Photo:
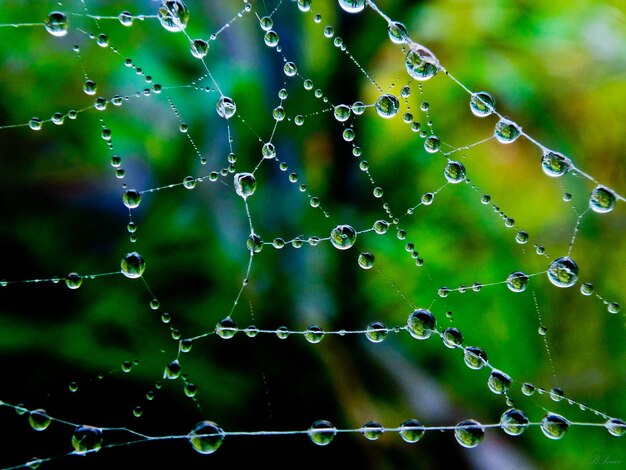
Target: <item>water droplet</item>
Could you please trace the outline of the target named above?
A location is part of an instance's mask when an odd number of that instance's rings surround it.
[[[500,426],[503,430],[505,432],[510,435],[515,436],[522,434],[529,424],[529,421],[525,414],[520,410],[514,408],[510,408],[503,413],[500,420]]]
[[[237,327],[234,321],[229,317],[227,317],[222,320],[216,324],[215,331],[218,336],[224,339],[229,339],[234,337],[237,332]]]
[[[358,259],[358,264],[361,268],[366,270],[371,269],[374,265],[375,261],[375,257],[372,253],[368,252],[364,252],[359,254]]]
[[[590,283],[583,283],[580,288],[580,292],[584,295],[586,296],[590,296],[593,294],[594,290],[594,286]]]
[[[201,421],[193,427],[189,434],[188,439],[193,449],[202,454],[213,454],[221,445],[224,438],[224,432],[217,424],[211,421]]]
[[[363,102],[359,101],[357,101],[351,106],[352,112],[356,115],[361,115],[365,112],[366,106]]]
[[[607,309],[609,313],[614,314],[620,313],[619,312],[621,308],[620,304],[616,302],[609,302],[607,305]]]
[[[51,418],[49,417],[44,409],[38,409],[30,412],[29,415],[29,423],[33,430],[38,431],[42,431],[48,428],[51,422]]]
[[[524,383],[521,388],[522,392],[524,395],[529,396],[533,395],[535,390],[535,386],[533,384],[529,383]]]
[[[612,418],[607,420],[604,426],[612,436],[620,437],[626,435],[626,422],[619,419]]]
[[[141,256],[136,252],[131,252],[124,256],[121,262],[121,272],[128,278],[134,279],[141,277],[145,269],[145,262]]]
[[[290,332],[288,328],[284,326],[280,326],[276,331],[276,334],[279,339],[287,339],[290,334]]]
[[[75,273],[69,273],[65,279],[66,286],[70,289],[77,289],[81,286],[83,279],[79,274]]]
[[[133,189],[127,191],[122,195],[123,202],[126,207],[130,209],[135,209],[140,205],[141,201],[141,194],[137,191]]]
[[[129,361],[124,361],[122,364],[122,371],[126,373],[130,372],[132,369],[132,363]]]
[[[487,363],[487,355],[482,348],[470,346],[470,347],[465,348],[464,355],[464,361],[467,366],[472,369],[477,370],[483,368]]]
[[[82,455],[91,452],[96,452],[101,448],[103,440],[102,431],[100,428],[84,425],[76,428],[73,434],[71,441],[76,454]]]
[[[75,382],[70,382],[70,384],[68,386],[69,391],[73,393],[77,391],[78,389],[78,384]]]
[[[246,336],[252,338],[257,336],[259,332],[259,330],[256,326],[252,325],[250,325],[244,329],[244,332]]]
[[[493,112],[495,105],[495,100],[489,93],[485,92],[479,92],[471,95],[470,102],[470,108],[472,113],[476,116],[480,117],[484,117],[489,115]]]
[[[424,146],[425,150],[429,153],[435,153],[439,151],[440,147],[440,141],[438,137],[433,135],[427,137],[424,142]]]
[[[360,12],[364,9],[366,4],[366,0],[338,0],[341,8],[345,11],[349,13],[356,13]]]
[[[164,371],[163,379],[175,380],[180,376],[181,372],[181,366],[178,360],[174,360],[167,365]]]
[[[408,33],[405,25],[399,22],[390,22],[388,26],[388,34],[391,41],[396,44],[402,44],[406,42],[408,38]]]
[[[510,386],[511,382],[511,378],[505,373],[497,370],[493,370],[490,374],[488,381],[488,386],[491,391],[496,394],[506,394]]]
[[[264,40],[265,44],[269,47],[275,47],[278,45],[279,41],[279,36],[275,31],[271,30],[266,32],[264,36]]]
[[[421,198],[421,203],[424,205],[431,205],[434,199],[434,194],[429,192],[424,194],[423,194]]]
[[[399,109],[399,101],[394,95],[388,94],[384,94],[378,98],[375,104],[375,108],[380,117],[387,118],[392,118],[398,113]]]
[[[556,387],[551,389],[549,393],[550,397],[553,401],[557,402],[561,401],[564,397],[564,393],[562,389]]]
[[[478,446],[484,437],[484,427],[477,421],[471,419],[465,420],[457,424],[454,431],[455,438],[460,445],[467,448],[472,448]]]
[[[504,144],[508,144],[514,142],[521,134],[521,130],[516,123],[506,119],[502,118],[495,126],[494,135],[499,142]]]
[[[140,406],[135,406],[132,411],[133,416],[137,418],[141,417],[143,413],[143,408]]]
[[[230,119],[236,112],[236,105],[232,98],[226,96],[222,96],[216,103],[216,110],[219,116],[226,119]]]
[[[130,12],[126,11],[123,11],[119,14],[118,19],[122,25],[128,27],[132,26],[133,22],[133,17]]]
[[[245,200],[255,192],[256,188],[256,180],[253,174],[249,173],[238,173],[234,175],[234,183],[236,194],[240,196]]]
[[[353,227],[349,225],[339,225],[331,231],[330,238],[331,244],[336,248],[342,250],[346,250],[353,246],[357,238],[357,234]]]
[[[415,443],[419,441],[424,435],[425,431],[421,422],[417,420],[413,419],[409,419],[402,423],[399,433],[401,437],[405,442],[410,443]]]
[[[564,417],[554,413],[549,413],[545,416],[544,416],[541,422],[541,429],[545,436],[551,439],[561,439],[569,429],[569,423]]]
[[[273,20],[269,17],[265,16],[260,19],[260,26],[264,31],[268,31],[272,29],[273,25]]]
[[[298,0],[297,3],[298,7],[302,12],[306,12],[310,11],[311,7],[312,0]],[[316,15],[316,17],[319,17],[319,21],[317,21],[317,22],[321,21],[321,17],[320,15]]]
[[[408,331],[412,337],[422,340],[427,339],[430,337],[435,329],[436,322],[435,318],[429,310],[425,309],[416,309],[408,316],[407,325]]]
[[[319,326],[313,325],[314,326],[309,326],[306,330],[304,334],[305,338],[308,342],[313,343],[313,344],[318,343],[323,339],[324,335],[324,331]]]
[[[297,66],[292,62],[288,62],[284,64],[283,70],[286,76],[291,77],[295,76],[297,73]],[[281,98],[286,100],[286,96],[285,95],[285,98]]]
[[[616,201],[616,196],[614,192],[610,189],[602,186],[597,186],[592,192],[589,201],[589,207],[594,211],[598,213],[606,213],[611,211],[615,207]]]
[[[517,271],[519,272],[514,272],[509,275],[506,281],[507,288],[513,292],[524,292],[529,282],[529,277],[525,273]]]
[[[248,238],[246,245],[248,250],[254,253],[258,253],[262,250],[264,242],[263,241],[261,237],[256,234],[252,233]]]
[[[190,45],[190,49],[191,53],[195,58],[202,59],[208,54],[209,47],[209,43],[202,39],[196,39],[191,41]]]
[[[336,120],[340,122],[344,122],[348,120],[350,118],[351,112],[351,108],[348,106],[344,104],[340,104],[340,105],[334,107],[334,116]]]
[[[579,269],[576,263],[570,257],[562,257],[553,261],[548,268],[548,277],[551,283],[555,286],[565,288],[573,286],[577,282]]]
[[[481,196],[481,203],[487,205],[485,204],[489,204],[491,200],[491,196],[487,194],[485,194]]]
[[[262,148],[262,152],[261,152],[264,159],[272,159],[276,157],[276,150],[275,145],[270,142],[268,142],[263,144]]]
[[[446,328],[442,335],[442,341],[445,346],[452,349],[459,347],[463,342],[463,335],[458,329],[454,328]]]
[[[527,232],[523,231],[519,231],[516,235],[516,239],[517,243],[521,244],[525,244],[528,242],[529,236]]]
[[[449,161],[444,169],[444,175],[448,182],[453,184],[457,184],[465,180],[466,176],[466,171],[464,166],[462,163],[454,161]]]
[[[371,440],[376,440],[384,433],[384,429],[378,422],[370,421],[361,427],[360,431],[366,439]]]
[[[429,50],[421,45],[415,44],[407,54],[405,63],[407,71],[412,78],[419,81],[425,81],[435,76],[439,69],[439,63],[434,54]]]
[[[450,289],[444,286],[442,287],[440,287],[437,292],[440,297],[443,298],[447,297],[450,291],[448,290]]]
[[[572,167],[571,160],[557,152],[547,151],[543,155],[541,161],[542,168],[545,174],[551,177],[559,177],[567,173]]]
[[[313,443],[320,446],[324,446],[330,444],[337,432],[336,428],[329,422],[324,420],[318,420],[311,425],[307,432],[309,437]]]
[[[366,336],[370,341],[375,343],[379,343],[383,341],[387,338],[388,334],[388,330],[382,322],[375,321],[368,324],[366,331]]]
[[[162,26],[167,30],[171,32],[178,32],[183,30],[186,28],[189,18],[189,12],[185,4],[180,0],[163,0],[158,10],[157,15]]]
[[[44,26],[47,31],[54,36],[61,37],[66,35],[69,27],[69,21],[64,13],[57,11],[52,11],[44,21]]]
[[[375,232],[378,234],[385,234],[387,231],[389,227],[389,223],[387,221],[383,220],[379,220],[375,222],[373,227]]]
[[[197,392],[197,387],[194,383],[189,382],[185,384],[184,389],[184,393],[187,397],[192,398],[196,396]]]

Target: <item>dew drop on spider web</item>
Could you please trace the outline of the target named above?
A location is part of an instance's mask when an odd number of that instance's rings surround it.
[[[133,189],[127,191],[122,195],[123,202],[126,207],[130,209],[135,209],[140,205],[141,201],[141,194],[137,191]]]
[[[370,341],[375,343],[379,343],[383,341],[387,338],[388,334],[388,330],[383,323],[378,321],[375,321],[368,324],[366,331],[366,336]]]
[[[528,284],[529,278],[525,273],[517,271],[519,272],[514,272],[510,274],[507,278],[506,283],[507,287],[513,292],[524,292]]]
[[[391,21],[388,26],[388,34],[391,41],[396,44],[402,44],[406,42],[408,38],[408,33],[405,25],[399,22]]]
[[[413,419],[405,420],[400,427],[400,435],[403,440],[408,443],[415,443],[419,441],[424,435],[425,431],[421,422],[417,420]]]
[[[190,49],[192,56],[199,59],[203,59],[208,53],[209,48],[209,44],[207,41],[200,39],[196,39],[191,41],[190,45]]]
[[[364,252],[358,255],[358,265],[363,269],[368,270],[372,268],[374,266],[375,262],[375,258],[373,254],[369,252]]]
[[[229,339],[234,337],[237,332],[237,327],[235,323],[231,317],[227,317],[216,324],[215,330],[216,334],[220,337],[224,339]]]
[[[442,341],[445,346],[452,349],[459,347],[463,342],[463,335],[458,329],[454,328],[446,328],[442,335]]]
[[[496,125],[494,130],[494,134],[497,140],[501,143],[505,144],[509,144],[513,142],[518,139],[521,134],[521,130],[516,123],[506,119],[502,118]]]
[[[610,189],[603,186],[597,186],[592,192],[590,196],[589,202],[589,206],[594,212],[601,213],[606,213],[611,211],[615,207],[616,201],[616,196],[614,192]]]
[[[277,47],[279,42],[279,36],[275,31],[271,30],[266,32],[264,36],[264,40],[265,44],[269,47]]]
[[[179,32],[185,29],[189,20],[189,12],[184,2],[180,0],[163,0],[157,12],[157,16],[162,26],[167,30],[171,32]]]
[[[270,17],[266,16],[264,16],[259,20],[261,29],[265,31],[268,31],[272,29],[273,25],[273,21]]]
[[[607,420],[604,425],[610,434],[614,436],[619,437],[626,435],[626,422],[622,420],[614,418],[610,418],[612,419]]]
[[[345,104],[341,104],[334,107],[334,116],[336,120],[340,122],[344,122],[348,120],[350,118],[351,112],[351,108]]]
[[[47,31],[54,36],[61,37],[66,35],[69,27],[69,21],[67,17],[64,13],[57,11],[52,11],[44,21],[44,26]]]
[[[457,441],[462,447],[471,448],[478,446],[484,437],[484,427],[477,421],[470,419],[469,420],[465,420],[459,423],[455,427],[454,434]]]
[[[349,225],[337,225],[331,232],[330,237],[330,241],[333,246],[338,249],[343,250],[347,250],[353,246],[357,238],[357,234],[353,227]]]
[[[497,370],[493,370],[490,374],[488,381],[488,386],[491,391],[496,394],[506,394],[511,384],[511,378],[505,373]]]
[[[380,117],[387,118],[392,118],[398,113],[399,109],[399,101],[396,96],[389,94],[384,94],[378,98],[375,104],[375,108]]]
[[[471,95],[470,100],[470,108],[472,113],[476,116],[480,117],[484,117],[489,115],[493,112],[495,105],[495,100],[489,93],[485,92],[479,92]]]
[[[553,261],[550,265],[547,272],[550,282],[557,287],[567,288],[572,286],[577,282],[579,269],[576,263],[570,257],[562,257]]]
[[[177,379],[181,373],[181,366],[179,360],[173,360],[166,366],[164,372],[163,377],[164,379],[173,380]]]
[[[84,425],[76,428],[73,434],[71,441],[76,454],[82,455],[91,452],[96,452],[101,448],[103,440],[102,431],[100,428]]]
[[[126,11],[123,11],[119,14],[118,19],[121,25],[128,27],[132,26],[133,22],[133,17],[130,12]]]
[[[436,323],[435,318],[429,310],[425,309],[415,309],[409,316],[407,320],[407,329],[411,336],[417,339],[424,340],[430,337],[435,329]]]
[[[433,53],[422,45],[415,44],[407,54],[406,57],[405,63],[407,71],[412,78],[419,81],[425,81],[435,76],[439,69],[439,62]]]
[[[134,279],[141,277],[145,269],[145,262],[143,258],[136,252],[132,252],[125,255],[121,262],[121,270],[122,274],[128,278]]]
[[[233,99],[229,97],[225,96],[221,96],[219,100],[217,101],[216,106],[216,110],[219,116],[226,119],[230,119],[236,112],[236,105]]]
[[[529,420],[521,410],[513,408],[510,408],[503,413],[500,419],[500,426],[504,432],[510,435],[515,436],[522,434],[529,424]]]
[[[472,369],[477,370],[483,368],[487,363],[487,354],[482,348],[470,346],[470,347],[465,348],[464,355],[464,361],[467,366]]]
[[[449,161],[444,169],[444,175],[448,182],[455,184],[460,183],[465,180],[466,176],[466,171],[464,166],[462,163],[454,161]]]
[[[428,137],[427,137],[424,142],[424,146],[425,150],[429,153],[435,153],[439,151],[440,147],[440,139],[436,136],[432,135]]]
[[[314,344],[318,343],[323,339],[324,335],[324,331],[319,326],[313,325],[307,328],[304,334],[306,340],[310,343]]]
[[[555,440],[560,439],[565,435],[569,428],[569,423],[564,417],[554,413],[549,413],[542,418],[540,426],[542,431],[545,436],[551,439]]]
[[[272,159],[276,157],[276,150],[275,145],[270,142],[268,142],[263,144],[261,151],[262,155],[264,159]]]
[[[310,11],[311,7],[312,0],[297,0],[297,4],[299,9],[303,12],[307,12]],[[321,21],[321,16],[320,19]]]
[[[51,418],[48,415],[45,410],[41,409],[37,409],[29,412],[29,423],[32,429],[36,431],[42,431],[48,428],[51,422]]]
[[[66,286],[70,289],[78,289],[82,284],[83,279],[79,274],[75,273],[71,273],[66,276],[65,281]]]
[[[572,167],[571,161],[566,157],[558,152],[546,151],[543,155],[541,161],[542,169],[547,176],[554,177],[560,177],[567,173]]]
[[[34,117],[29,120],[28,125],[31,130],[33,130],[37,131],[42,129],[43,123],[41,119],[36,117]]]
[[[360,12],[365,8],[366,4],[366,0],[338,0],[341,8],[345,11],[349,13],[356,13]]]
[[[311,425],[307,432],[309,437],[313,443],[320,446],[324,446],[330,444],[335,436],[337,432],[336,428],[329,422],[324,420],[318,420]]]
[[[366,423],[361,427],[360,432],[366,439],[371,440],[376,440],[384,433],[384,429],[379,423],[372,421]]]
[[[236,194],[243,198],[245,200],[255,192],[257,183],[255,178],[253,174],[249,173],[238,173],[234,175],[234,183]]]
[[[377,220],[374,224],[373,226],[374,230],[377,234],[385,234],[388,230],[389,226],[389,222],[388,222],[384,220]]]
[[[213,454],[221,445],[224,438],[224,431],[215,423],[211,421],[201,421],[193,427],[188,437],[189,442],[195,451],[202,454]]]
[[[357,101],[351,106],[352,112],[356,115],[361,115],[365,112],[366,106],[363,102],[359,101]]]

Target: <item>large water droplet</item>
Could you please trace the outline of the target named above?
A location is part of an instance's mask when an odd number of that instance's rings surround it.
[[[30,412],[29,417],[29,423],[33,430],[38,431],[42,431],[48,428],[51,422],[51,418],[47,414],[45,410],[41,409],[37,409]]]
[[[66,286],[70,289],[78,289],[82,284],[83,279],[79,274],[75,273],[69,273],[65,279]]]
[[[66,35],[69,27],[69,21],[64,13],[57,11],[52,11],[44,21],[44,26],[47,31],[54,36],[61,37]]]
[[[189,19],[189,12],[183,1],[179,0],[163,0],[158,10],[157,15],[162,26],[167,30],[173,32],[183,31],[186,27]]]
[[[465,180],[466,176],[466,171],[464,166],[462,163],[454,161],[449,161],[444,169],[444,175],[448,182],[453,184],[457,184]]]
[[[452,349],[459,347],[463,342],[463,335],[458,329],[454,328],[446,328],[442,335],[442,341],[445,346]]]
[[[137,190],[132,189],[125,192],[122,197],[124,205],[128,208],[131,209],[137,208],[141,202],[141,195]]]
[[[384,429],[378,422],[370,421],[362,426],[360,430],[364,437],[369,440],[376,440],[384,433]]]
[[[352,13],[356,13],[360,12],[364,9],[366,4],[366,0],[339,0],[339,4],[342,9],[347,12]]]
[[[366,270],[370,269],[374,266],[375,260],[375,258],[373,254],[369,252],[364,252],[359,254],[358,260],[358,264],[362,269],[366,269]]]
[[[308,327],[305,332],[304,335],[307,341],[314,344],[319,343],[323,339],[324,335],[324,331],[318,326],[314,325]]]
[[[101,448],[103,440],[102,431],[101,429],[95,427],[84,425],[76,428],[72,437],[72,444],[76,454],[85,454],[89,452],[96,452]]]
[[[471,95],[470,102],[470,108],[472,113],[476,116],[480,117],[484,117],[489,115],[493,112],[495,105],[495,100],[489,93],[485,92],[479,92]]]
[[[508,277],[506,282],[507,287],[513,292],[523,292],[526,288],[528,284],[529,278],[525,273],[521,272],[512,272]]]
[[[565,288],[573,286],[577,282],[579,269],[576,263],[570,257],[562,257],[553,261],[550,265],[547,272],[550,281],[554,286]]]
[[[136,252],[131,252],[124,256],[121,262],[121,272],[127,277],[133,279],[141,277],[145,269],[145,262],[141,256]]]
[[[232,98],[226,96],[222,96],[216,103],[216,110],[219,116],[226,119],[230,119],[236,112],[236,105]]]
[[[249,173],[238,173],[234,175],[234,184],[236,193],[240,196],[245,200],[255,192],[256,188],[256,180],[253,174]]]
[[[344,104],[342,104],[334,107],[334,116],[336,120],[340,122],[344,122],[348,120],[350,118],[351,112],[351,108]]]
[[[461,446],[468,448],[473,448],[480,444],[484,437],[484,427],[477,421],[470,419],[461,422],[456,425],[454,433],[457,441]]]
[[[564,417],[554,413],[549,413],[545,416],[544,416],[541,422],[541,429],[545,436],[551,439],[561,439],[569,429],[569,423]]]
[[[527,427],[528,427],[529,421],[525,414],[520,410],[514,408],[510,408],[503,413],[500,420],[500,426],[507,434],[515,436],[522,434]]]
[[[190,50],[192,55],[196,58],[201,59],[205,57],[208,53],[209,47],[209,43],[206,41],[201,39],[191,40],[190,46]]]
[[[193,427],[188,436],[188,439],[191,445],[198,453],[205,454],[210,454],[215,452],[222,444],[224,437],[224,432],[217,424],[211,421],[201,421]]]
[[[174,360],[168,364],[165,368],[163,378],[170,380],[176,380],[180,376],[181,372],[181,366],[179,360]]]
[[[469,368],[477,370],[485,366],[487,362],[487,354],[482,348],[470,346],[465,349],[464,354],[464,361]]]
[[[234,321],[229,317],[227,317],[222,320],[218,322],[215,328],[215,331],[217,335],[224,339],[229,339],[235,336],[237,332],[237,327]]]
[[[567,173],[572,167],[570,159],[557,152],[547,151],[543,155],[541,161],[542,168],[545,174],[551,177],[559,177]]]
[[[417,420],[413,419],[409,419],[402,423],[400,432],[399,433],[402,438],[405,442],[411,443],[415,443],[419,441],[424,435],[425,431],[421,422]]]
[[[425,81],[435,76],[439,69],[439,62],[433,53],[425,47],[415,44],[407,54],[405,63],[407,71],[412,78],[419,81]]]
[[[491,391],[496,394],[506,394],[509,388],[511,383],[511,379],[508,375],[503,372],[497,370],[493,370],[490,375],[488,381],[488,386]]]
[[[619,419],[611,418],[605,422],[605,427],[612,436],[620,437],[626,435],[626,422]]]
[[[379,343],[385,340],[388,334],[388,330],[382,322],[375,321],[368,324],[366,331],[366,336],[370,341],[375,343]]]
[[[427,339],[431,336],[435,328],[436,322],[435,318],[429,310],[425,309],[417,309],[409,315],[407,322],[407,327],[409,332],[414,338],[422,340]]]
[[[402,44],[406,42],[408,38],[408,33],[405,25],[399,22],[390,22],[388,26],[388,35],[392,42],[398,44]]]
[[[611,211],[614,207],[616,203],[616,196],[614,192],[610,189],[602,186],[597,186],[592,192],[589,201],[589,207],[594,211],[598,213],[606,213]]]
[[[335,427],[329,422],[324,420],[318,420],[311,425],[307,433],[313,443],[320,446],[324,446],[330,444],[335,436],[337,431]]]
[[[396,96],[389,94],[384,94],[378,98],[375,104],[375,108],[377,112],[381,117],[386,118],[392,118],[398,113],[399,109],[399,101]]]
[[[331,231],[330,238],[331,244],[336,248],[342,250],[346,250],[353,246],[357,238],[357,234],[353,227],[349,225],[339,225]]]
[[[507,144],[514,142],[521,134],[521,130],[516,123],[506,119],[502,118],[495,126],[494,134],[496,138],[500,143]]]

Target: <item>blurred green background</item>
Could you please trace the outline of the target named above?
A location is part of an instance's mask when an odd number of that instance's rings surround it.
[[[371,419],[391,428],[412,417],[429,426],[448,426],[468,418],[495,424],[508,406],[487,388],[488,370],[472,371],[464,365],[461,351],[444,348],[437,336],[423,342],[393,332],[379,345],[359,336],[328,336],[316,346],[295,335],[283,340],[270,336],[201,339],[180,359],[185,375],[199,388],[195,400],[184,396],[184,380],[162,381],[163,367],[178,355],[171,327],[184,338],[207,333],[230,312],[246,272],[248,225],[244,204],[233,189],[232,174],[187,190],[181,187],[145,194],[134,214],[137,242],[130,243],[122,185],[145,191],[228,167],[227,125],[215,113],[217,94],[182,33],[169,33],[153,17],[124,28],[117,20],[90,20],[81,2],[7,1],[0,8],[0,24],[42,22],[51,10],[67,11],[72,25],[66,37],[54,38],[42,27],[0,28],[0,127],[92,106],[96,97],[129,96],[122,106],[88,110],[59,126],[46,121],[39,132],[23,127],[0,129],[0,215],[0,279],[19,280],[116,271],[124,254],[137,250],[146,260],[145,280],[161,303],[155,311],[143,282],[118,276],[86,279],[78,291],[50,283],[16,283],[0,289],[0,345],[4,366],[0,401],[48,410],[49,415],[76,423],[129,428],[151,435],[184,435],[199,421],[210,418],[227,431],[307,429],[313,421],[325,418],[341,429],[355,429]],[[521,383],[563,388],[567,396],[615,417],[626,418],[624,314],[610,315],[600,299],[580,295],[579,282],[591,282],[603,297],[625,305],[626,215],[622,201],[610,214],[584,216],[571,255],[581,268],[578,286],[558,290],[542,274],[532,278],[526,292],[514,294],[502,284],[439,299],[437,288],[503,281],[512,272],[541,273],[552,259],[566,255],[579,212],[586,210],[593,183],[571,174],[556,180],[542,174],[540,149],[521,139],[507,146],[491,141],[453,155],[465,165],[471,183],[445,187],[431,204],[400,220],[408,238],[399,241],[393,227],[383,236],[364,232],[350,251],[335,250],[329,243],[277,250],[268,245],[254,257],[248,284],[232,315],[237,325],[302,330],[315,323],[327,330],[359,330],[375,319],[390,327],[403,324],[415,307],[431,308],[441,329],[452,326],[462,330],[466,344],[484,347],[492,364],[514,377],[510,396],[534,423],[550,409],[574,421],[603,422],[602,418],[544,396],[523,397]],[[239,117],[229,120],[237,172],[252,171],[261,158],[260,146],[272,133],[279,88],[289,92],[283,105],[289,119],[279,123],[273,141],[287,171],[266,160],[255,174],[259,188],[248,201],[255,232],[264,239],[327,236],[335,225],[347,223],[362,231],[387,216],[352,151],[357,144],[390,208],[398,218],[444,184],[445,157],[424,152],[422,139],[401,118],[408,111],[426,128],[429,118],[445,149],[473,144],[492,135],[495,118],[477,119],[469,112],[468,95],[442,73],[413,91],[395,118],[383,121],[371,107],[354,122],[355,142],[341,140],[342,125],[332,118],[331,104],[374,103],[381,93],[351,60],[351,56],[385,92],[397,95],[409,81],[401,48],[388,39],[385,21],[371,11],[349,16],[333,0],[314,0],[311,12],[301,13],[294,1],[283,1],[273,17],[283,55],[298,65],[299,77],[285,77],[282,57],[264,44],[257,18],[273,11],[278,1],[258,1],[211,42],[206,64],[223,92],[235,100]],[[451,73],[474,91],[490,91],[498,108],[546,146],[567,154],[580,168],[623,195],[626,187],[624,122],[626,117],[626,9],[619,1],[379,1],[380,8],[393,19],[405,23],[412,39],[430,48]],[[563,440],[549,441],[535,426],[516,439],[491,429],[477,449],[461,449],[451,433],[429,433],[416,445],[408,445],[392,432],[371,443],[358,434],[339,435],[329,447],[317,448],[305,437],[227,437],[216,455],[200,456],[183,440],[123,446],[80,459],[68,457],[45,464],[45,468],[102,467],[140,461],[147,466],[171,462],[185,466],[270,463],[277,468],[330,466],[345,459],[362,468],[592,468],[597,457],[626,463],[625,443],[603,429],[573,426]],[[0,454],[0,468],[25,463],[28,459],[69,453],[72,428],[55,422],[42,434],[30,429],[26,418],[5,407],[0,408],[7,432]],[[207,38],[237,16],[242,1],[188,2],[190,38]],[[157,1],[86,1],[89,12],[104,16],[156,14]],[[531,238],[521,246],[492,207],[479,202],[484,193]],[[348,47],[349,57],[321,32],[329,24]],[[357,255],[366,250],[377,256],[374,269],[359,269]],[[99,47],[89,34],[106,33],[114,50]],[[302,87],[305,77],[324,93],[328,104]],[[96,96],[82,93],[85,75],[98,84]],[[404,247],[411,241],[425,262],[420,268]],[[127,433],[106,432],[105,443],[129,441]],[[121,156],[124,179],[116,178],[111,156]],[[309,196],[318,196],[329,217],[309,205]],[[112,151],[101,137],[103,125],[112,130]],[[165,87],[160,94],[143,92],[157,83]],[[534,244],[545,246],[548,257],[536,256]],[[306,116],[303,127],[292,124],[297,113]],[[547,330],[548,356],[538,314]],[[139,361],[125,374],[123,361]],[[131,412],[137,405],[145,410],[138,419]]]

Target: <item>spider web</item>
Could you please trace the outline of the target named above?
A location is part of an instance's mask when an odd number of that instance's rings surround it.
[[[184,465],[272,462],[279,466],[351,460],[364,467],[464,465],[479,468],[579,467],[624,461],[621,420],[624,416],[623,266],[624,258],[623,138],[619,126],[624,55],[616,12],[607,5],[581,8],[590,17],[582,48],[561,46],[557,35],[538,35],[527,43],[480,43],[500,22],[544,28],[562,24],[565,39],[581,20],[538,5],[524,18],[519,11],[470,4],[466,15],[442,1],[409,8],[388,1],[351,15],[336,2],[301,1],[188,3],[188,22],[178,2],[74,2],[6,5],[1,14],[3,201],[1,318],[5,379],[0,387],[6,436],[1,465],[104,467],[140,459],[148,465],[171,461]],[[578,268],[574,286],[561,288],[550,281],[548,271],[560,257],[573,258]],[[217,423],[219,434],[203,431],[202,445],[224,441],[209,457],[193,450],[188,433],[205,419]],[[515,438],[499,429],[503,412],[521,409],[530,422]],[[311,424],[327,419],[338,433],[329,445],[318,448],[309,437]],[[556,442],[545,435],[564,426],[540,424],[555,413],[570,427]],[[487,94],[473,100],[483,117],[471,113],[470,96],[484,86],[496,100],[491,114]],[[396,18],[407,26],[408,38],[391,40],[388,28]],[[541,157],[552,152],[552,172],[560,168],[564,176],[547,176]],[[425,431],[411,446],[397,434]],[[420,60],[411,77],[407,59],[418,51]],[[454,31],[465,27],[469,38],[463,45]],[[482,348],[488,361],[472,356],[470,347]],[[565,283],[568,270],[553,271]]]

